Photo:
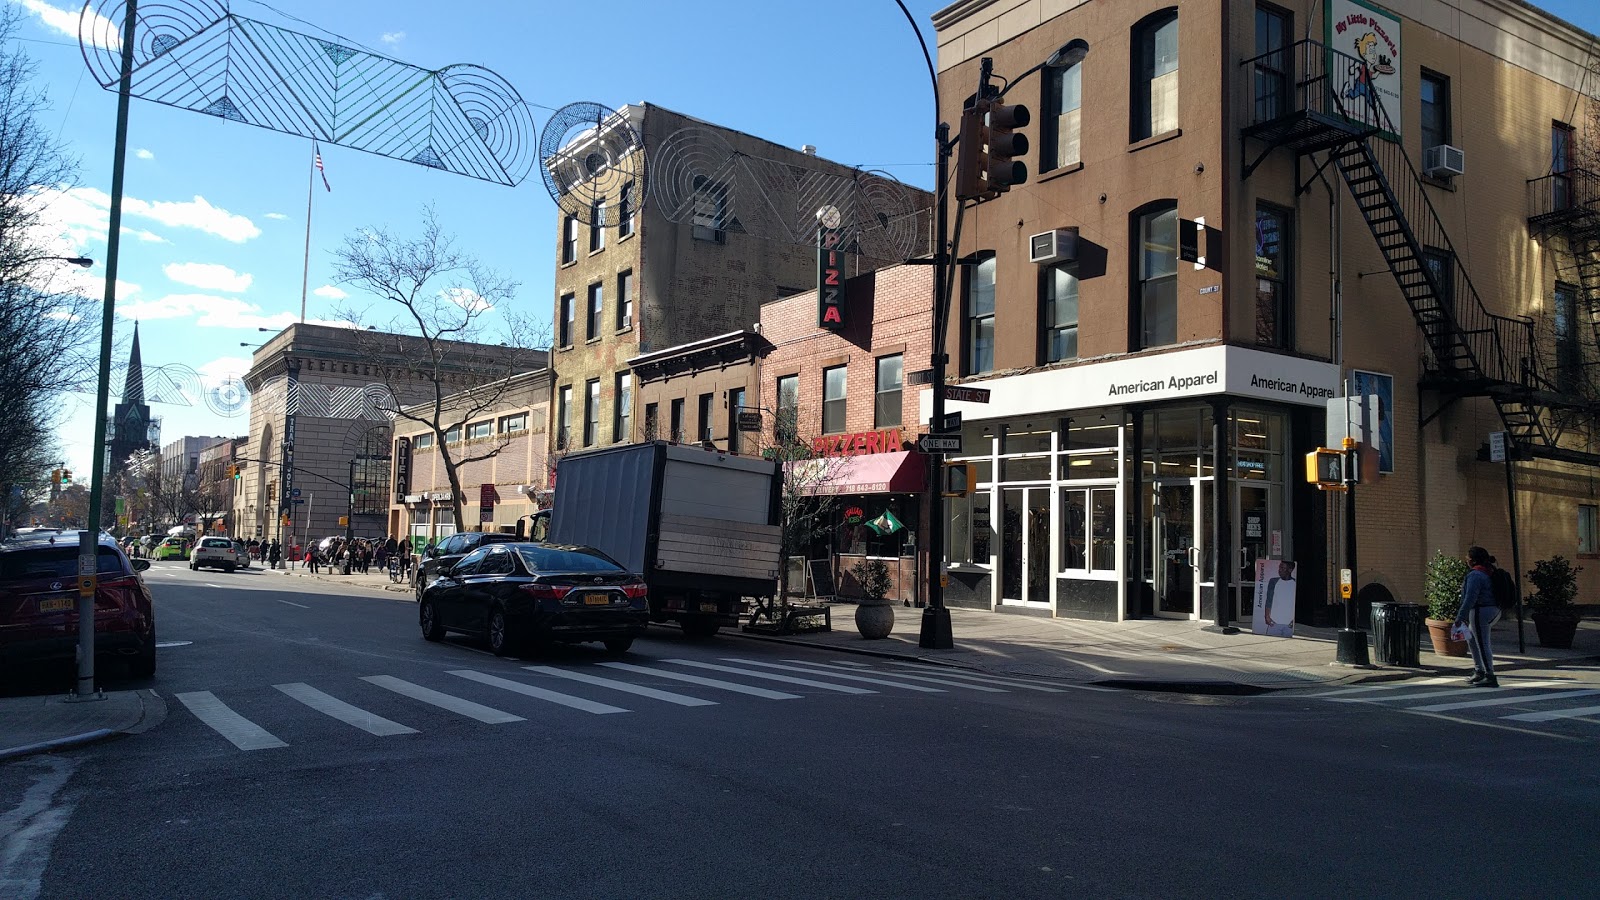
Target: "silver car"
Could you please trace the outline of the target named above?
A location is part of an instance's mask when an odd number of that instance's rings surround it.
[[[197,570],[203,566],[221,568],[230,572],[242,566],[248,566],[248,557],[241,552],[233,541],[224,537],[205,537],[191,550],[190,569]]]

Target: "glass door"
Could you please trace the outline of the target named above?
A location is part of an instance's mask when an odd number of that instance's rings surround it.
[[[1001,602],[1006,605],[1049,608],[1050,551],[1050,489],[1046,487],[1003,488],[1000,560]]]
[[[1266,484],[1235,481],[1237,492],[1234,540],[1237,550],[1239,567],[1236,578],[1234,617],[1238,622],[1250,622],[1253,613],[1256,570],[1256,560],[1270,557],[1270,538],[1276,523],[1272,503],[1274,491]]]
[[[1194,618],[1198,613],[1199,571],[1202,560],[1202,549],[1199,538],[1199,479],[1157,481],[1154,486],[1151,547],[1156,614],[1163,617]]]

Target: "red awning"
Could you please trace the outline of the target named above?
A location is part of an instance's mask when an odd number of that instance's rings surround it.
[[[892,493],[919,493],[926,489],[926,457],[922,453],[911,451],[817,458],[787,462],[786,467],[794,488],[799,494],[818,495]]]

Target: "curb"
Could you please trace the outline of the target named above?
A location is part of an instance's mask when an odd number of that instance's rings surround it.
[[[122,729],[111,729],[103,728],[68,736],[15,747],[0,749],[0,762],[6,762],[41,754],[81,748],[120,737],[144,733],[161,724],[166,717],[167,707],[163,698],[152,689],[142,689],[134,692],[140,701],[140,716],[135,722]]]

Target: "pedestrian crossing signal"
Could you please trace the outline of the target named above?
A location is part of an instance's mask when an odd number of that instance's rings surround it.
[[[1306,479],[1308,483],[1316,484],[1321,490],[1344,490],[1343,451],[1325,448],[1319,448],[1306,454]]]

